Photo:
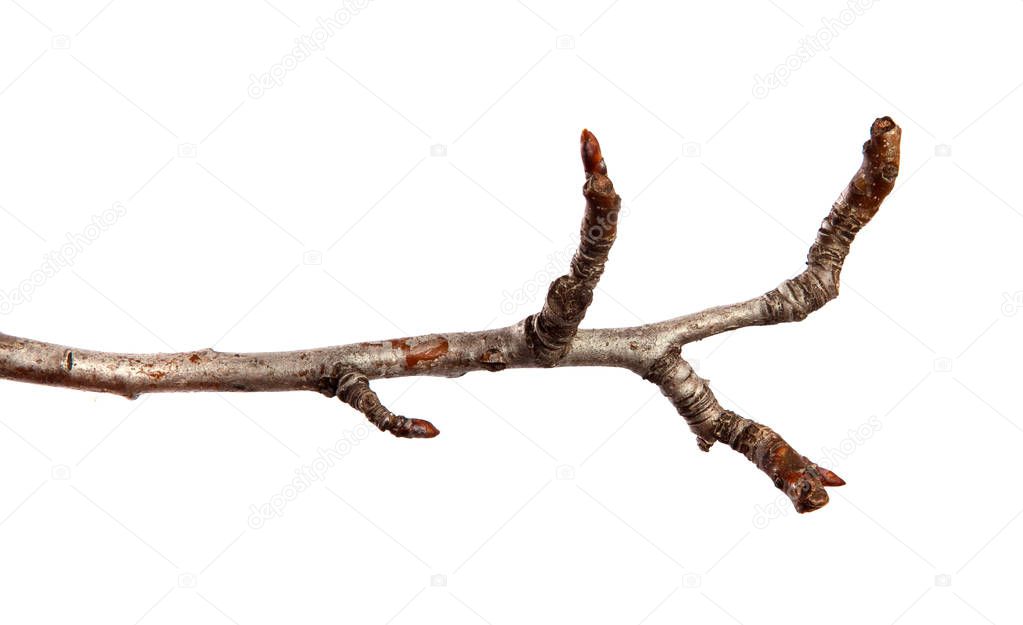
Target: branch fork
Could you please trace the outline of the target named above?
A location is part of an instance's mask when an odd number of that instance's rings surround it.
[[[709,386],[681,355],[686,344],[743,327],[800,321],[838,295],[841,270],[855,235],[869,222],[892,189],[899,170],[901,130],[890,117],[877,118],[864,145],[862,164],[824,219],[808,253],[805,271],[758,297],[651,324],[626,328],[580,329],[616,237],[621,200],[613,188],[598,140],[586,129],[581,136],[585,204],[578,247],[566,274],[553,281],[540,311],[515,324],[501,329],[439,334],[286,352],[256,353],[223,353],[208,349],[182,353],[128,354],[85,350],[0,334],[0,378],[83,390],[113,393],[133,398],[143,393],[193,391],[315,391],[349,404],[381,430],[403,438],[432,438],[440,432],[430,421],[396,415],[384,406],[370,386],[370,380],[421,375],[456,377],[472,371],[498,372],[510,368],[545,368],[559,366],[603,366],[624,368],[657,385],[696,436],[697,445],[706,452],[719,441],[746,457],[789,497],[798,512],[814,511],[829,502],[826,488],[845,484],[838,475],[803,456],[773,430],[722,407]]]

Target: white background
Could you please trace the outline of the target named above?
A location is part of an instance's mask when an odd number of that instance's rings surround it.
[[[701,454],[683,422],[652,385],[620,370],[523,371],[377,383],[376,390],[397,412],[432,419],[443,433],[432,441],[399,440],[367,429],[360,414],[315,394],[150,396],[139,401],[5,382],[0,385],[0,617],[4,622],[203,623],[357,622],[362,623],[772,623],[1010,623],[1019,618],[1023,521],[1019,344],[1023,338],[1021,252],[1019,2],[878,2],[853,14],[843,2],[783,0],[671,5],[640,0],[601,3],[370,1],[316,52],[284,71],[274,67],[343,5],[329,2],[175,2],[2,0],[0,9],[0,289],[30,289],[30,301],[5,308],[0,331],[84,347],[126,351],[287,349],[510,324],[538,309],[548,281],[565,270],[581,216],[578,134],[584,125],[596,132],[626,209],[609,266],[585,326],[645,323],[759,294],[799,271],[816,227],[855,170],[872,119],[888,113],[904,128],[902,171],[895,191],[852,248],[838,299],[802,323],[742,330],[685,349],[726,406],[774,427],[795,446],[849,480],[822,511],[799,516],[753,465],[722,445]],[[284,487],[332,448],[343,452],[325,474],[297,496]],[[31,276],[73,237],[95,235],[40,285]],[[754,94],[755,82],[788,62],[783,86]],[[259,94],[249,77],[270,72],[281,82]],[[98,231],[91,221],[119,203],[121,215]],[[280,504],[271,519],[252,514],[269,501]],[[798,57],[806,36],[827,44]]]

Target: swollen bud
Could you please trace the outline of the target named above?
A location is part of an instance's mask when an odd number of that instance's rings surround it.
[[[586,129],[583,129],[581,137],[581,155],[585,172],[588,176],[594,173],[605,175],[607,174],[607,169],[603,159],[599,143],[594,135]]]
[[[433,424],[428,421],[416,418],[411,419],[406,437],[411,438],[432,438],[438,435],[439,431]]]

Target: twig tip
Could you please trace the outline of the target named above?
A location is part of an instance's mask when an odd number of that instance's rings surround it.
[[[580,140],[581,155],[585,172],[588,176],[594,173],[598,173],[602,175],[606,175],[607,171],[597,138],[587,129],[583,129]]]
[[[414,418],[410,420],[410,424],[408,434],[408,438],[431,438],[435,437],[439,434],[439,430],[430,422],[422,419]]]

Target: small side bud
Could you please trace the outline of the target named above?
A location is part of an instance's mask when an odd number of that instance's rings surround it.
[[[820,475],[821,482],[824,486],[833,487],[842,486],[847,483],[842,478],[832,471],[823,467],[818,466],[817,468]]]

